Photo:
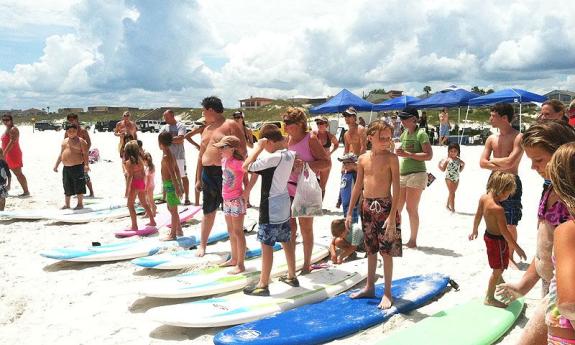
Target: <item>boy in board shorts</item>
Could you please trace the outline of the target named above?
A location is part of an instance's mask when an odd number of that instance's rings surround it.
[[[353,216],[353,210],[360,197],[363,196],[363,200],[360,206],[364,236],[364,243],[368,259],[368,275],[366,285],[362,290],[351,295],[350,298],[374,297],[376,276],[377,252],[382,255],[384,266],[384,274],[385,286],[384,295],[378,307],[382,309],[389,309],[393,303],[391,288],[393,264],[393,257],[402,256],[402,245],[399,213],[397,212],[399,193],[399,165],[397,156],[388,150],[393,134],[393,129],[389,124],[378,119],[370,124],[367,131],[367,137],[372,146],[372,150],[362,154],[359,158],[357,169],[357,178],[352,193],[351,200],[345,223],[347,230],[351,229]]]
[[[158,137],[159,146],[163,153],[161,164],[161,172],[163,188],[166,194],[166,199],[167,207],[171,215],[171,229],[169,235],[161,240],[175,240],[179,236],[184,236],[179,218],[177,206],[180,204],[180,200],[183,190],[182,183],[177,164],[170,150],[170,147],[172,143],[172,135],[168,132],[161,132]]]
[[[493,271],[489,281],[484,304],[502,308],[504,308],[508,305],[494,298],[494,294],[497,284],[502,282],[502,273],[508,267],[509,261],[509,247],[515,249],[520,257],[525,260],[526,256],[524,252],[513,238],[507,228],[504,208],[500,204],[516,191],[515,175],[508,173],[496,171],[490,177],[487,184],[487,193],[480,197],[478,208],[475,216],[473,230],[469,236],[469,240],[473,240],[477,238],[478,234],[478,229],[482,216],[486,224],[486,230],[484,236],[484,240],[486,244],[489,264]]]
[[[261,136],[253,150],[243,164],[244,171],[255,173],[262,176],[260,205],[259,226],[257,238],[261,243],[262,249],[262,267],[259,281],[256,285],[246,287],[243,291],[246,295],[266,296],[270,294],[268,287],[273,261],[273,247],[276,242],[280,242],[285,252],[289,275],[280,277],[280,281],[294,287],[299,287],[299,282],[295,274],[295,244],[291,244],[290,209],[290,199],[287,186],[295,159],[295,152],[287,150],[284,139],[278,127],[272,124],[262,126]],[[244,192],[244,199],[246,199],[257,179],[257,175],[252,177]],[[257,157],[264,149],[270,154],[261,158]]]

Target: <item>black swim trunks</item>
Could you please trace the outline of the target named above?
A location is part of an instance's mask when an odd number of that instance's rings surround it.
[[[83,164],[72,166],[63,166],[63,184],[65,195],[69,196],[81,194],[86,194],[86,184],[84,176],[84,168]]]
[[[501,202],[501,206],[504,208],[506,219],[506,223],[509,225],[517,225],[522,217],[522,205],[521,201],[522,195],[522,183],[518,175],[515,175],[515,179],[516,187],[515,193],[508,198],[508,199]]]
[[[208,214],[217,210],[223,204],[222,189],[222,170],[221,166],[202,166],[202,184],[203,204],[202,206],[204,214]]]

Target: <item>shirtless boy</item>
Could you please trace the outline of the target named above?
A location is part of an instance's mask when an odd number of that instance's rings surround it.
[[[478,229],[482,216],[487,227],[484,236],[484,240],[486,244],[489,264],[493,271],[489,281],[484,304],[504,308],[508,305],[495,299],[494,295],[497,283],[502,283],[502,273],[508,267],[509,259],[508,251],[510,247],[516,249],[520,257],[526,260],[526,256],[524,252],[510,234],[506,224],[504,210],[500,203],[514,193],[516,188],[514,175],[509,173],[501,172],[494,172],[490,177],[487,184],[487,193],[480,198],[478,208],[474,220],[473,231],[469,236],[469,240],[473,240],[477,238],[478,234]]]
[[[247,151],[245,138],[243,130],[239,123],[230,119],[227,121],[223,114],[224,109],[221,101],[219,98],[212,96],[203,99],[202,104],[203,108],[203,112],[207,125],[201,135],[201,141],[197,167],[198,171],[196,178],[196,190],[202,190],[203,207],[203,216],[201,224],[201,242],[195,254],[200,257],[204,255],[208,237],[213,226],[217,210],[223,202],[222,195],[222,187],[221,150],[212,145],[217,142],[224,136],[229,135],[233,135],[240,139],[239,151],[245,158]]]
[[[498,103],[492,107],[490,117],[490,122],[493,127],[499,129],[499,133],[493,134],[486,141],[484,150],[480,159],[480,166],[485,169],[512,173],[515,177],[516,188],[514,193],[506,200],[501,203],[505,211],[505,215],[508,229],[514,240],[517,241],[517,225],[522,216],[522,206],[521,202],[522,190],[522,186],[521,181],[518,175],[518,169],[523,153],[523,149],[521,145],[522,134],[510,125],[514,115],[514,110],[511,104]],[[517,268],[513,256],[513,247],[509,252],[511,263],[513,267]]]
[[[61,209],[66,209],[70,208],[70,198],[73,194],[77,196],[77,205],[75,209],[83,209],[83,196],[86,191],[84,175],[89,170],[88,159],[88,145],[86,141],[78,137],[78,129],[76,125],[68,124],[66,127],[67,138],[64,139],[61,146],[61,152],[57,160],[53,170],[58,173],[58,166],[62,161],[63,167],[63,184],[65,195],[65,204]]]
[[[356,110],[352,107],[346,109],[342,114],[349,129],[344,133],[344,154],[350,152],[354,153],[358,156],[366,152],[367,145],[366,144],[366,132],[365,127],[358,125],[357,120],[357,114]]]
[[[72,124],[77,126],[78,130],[78,136],[86,141],[88,146],[88,151],[91,146],[91,140],[88,131],[84,128],[80,126],[78,115],[74,113],[67,114],[67,121]],[[90,177],[86,172],[85,176],[86,185],[89,191],[89,197],[94,197],[94,193],[92,183]],[[67,138],[68,135],[66,130],[64,138]]]
[[[402,244],[399,213],[397,211],[399,195],[399,164],[397,156],[388,150],[389,145],[392,138],[393,130],[389,124],[378,119],[370,124],[367,131],[367,137],[372,146],[371,151],[363,154],[359,157],[357,169],[357,179],[355,183],[346,219],[346,228],[351,229],[354,206],[363,194],[363,200],[360,206],[364,236],[364,243],[368,259],[368,275],[366,285],[362,290],[351,295],[351,298],[373,297],[375,293],[376,269],[378,252],[382,255],[383,261],[385,288],[384,295],[378,307],[382,309],[389,309],[393,303],[391,288],[393,268],[393,257],[402,257]]]
[[[159,134],[158,139],[159,146],[163,153],[161,164],[161,172],[163,188],[166,198],[167,207],[171,215],[171,229],[169,235],[161,240],[175,240],[179,236],[183,236],[183,233],[179,217],[177,208],[180,203],[180,199],[182,195],[183,191],[182,183],[178,167],[176,161],[171,152],[170,147],[172,144],[172,135],[168,132],[163,132]]]
[[[129,111],[125,111],[123,114],[123,119],[117,123],[114,131],[114,135],[120,137],[120,142],[118,147],[120,156],[122,159],[123,155],[124,147],[128,140],[126,140],[125,136],[130,135],[132,140],[137,140],[137,127],[134,121],[131,121],[130,118],[131,115]]]

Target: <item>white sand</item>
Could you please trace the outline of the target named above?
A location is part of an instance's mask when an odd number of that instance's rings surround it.
[[[134,292],[135,282],[165,276],[171,273],[140,270],[128,261],[109,263],[70,263],[53,261],[39,256],[38,251],[55,247],[89,245],[93,240],[105,243],[116,241],[112,233],[130,223],[128,219],[80,225],[53,225],[47,221],[20,222],[0,221],[0,251],[2,266],[0,273],[0,344],[116,344],[211,343],[212,336],[221,329],[191,329],[163,326],[147,320],[143,313],[152,307],[177,302],[168,300],[140,298]],[[335,342],[343,344],[369,344],[394,330],[406,327],[431,314],[484,294],[490,272],[482,237],[471,243],[466,239],[472,228],[473,215],[489,173],[478,166],[478,160],[482,147],[463,147],[462,158],[467,163],[456,198],[457,214],[451,214],[444,208],[447,192],[441,173],[437,169],[437,162],[446,155],[446,148],[434,147],[434,159],[426,165],[439,178],[423,194],[420,206],[420,223],[419,250],[405,249],[403,257],[395,260],[394,277],[435,272],[449,274],[461,287],[460,292],[450,291],[438,300],[407,315],[394,316],[388,322]],[[32,132],[31,127],[21,127],[21,143],[24,153],[24,170],[33,197],[25,199],[12,197],[7,200],[7,209],[55,207],[63,203],[62,174],[51,171],[59,150],[63,132]],[[99,148],[102,158],[113,160],[92,165],[91,176],[97,197],[108,198],[123,196],[124,186],[117,149],[117,138],[110,133],[92,133],[93,147]],[[531,260],[535,251],[536,215],[542,180],[530,167],[530,162],[525,156],[519,170],[523,185],[523,218],[519,225],[519,242]],[[342,214],[335,207],[339,183],[339,162],[335,158],[324,207],[331,212],[315,221],[316,236],[329,234],[329,222]],[[145,147],[159,164],[160,156],[156,134],[141,134]],[[527,320],[526,316],[521,316],[517,323],[499,343],[512,344],[517,340]],[[539,284],[528,296],[525,315],[530,316],[540,295]],[[197,151],[186,143],[188,171],[194,172]],[[409,238],[408,217],[403,211],[403,241]],[[523,272],[508,270],[503,275],[508,280],[517,280]],[[246,223],[257,219],[256,210],[250,209]],[[11,194],[18,194],[22,191],[14,179]],[[259,202],[259,194],[253,193],[252,204]],[[224,224],[220,216],[217,223]]]

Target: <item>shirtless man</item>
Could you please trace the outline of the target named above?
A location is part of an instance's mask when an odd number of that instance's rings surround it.
[[[439,115],[439,120],[440,124],[439,131],[439,145],[441,146],[445,145],[448,140],[449,136],[449,118],[447,108],[443,108]]]
[[[198,160],[196,183],[196,190],[203,190],[203,216],[201,224],[201,242],[199,247],[197,248],[196,255],[200,257],[204,255],[209,235],[212,229],[217,210],[223,202],[222,195],[222,186],[221,151],[212,145],[218,142],[223,136],[230,135],[236,136],[240,141],[240,153],[245,157],[247,153],[245,137],[242,126],[236,121],[232,120],[226,120],[223,114],[224,109],[221,100],[213,96],[202,100],[203,112],[207,125],[201,135],[201,139],[200,150]]]
[[[57,173],[60,162],[64,164],[63,173],[63,185],[65,193],[65,204],[62,209],[70,208],[70,198],[73,194],[77,196],[77,205],[75,209],[83,209],[83,196],[86,191],[84,175],[89,170],[88,159],[88,143],[83,139],[78,137],[78,126],[69,123],[66,127],[67,137],[63,141],[61,147],[61,152],[53,169]]]
[[[74,113],[67,114],[67,121],[72,124],[76,125],[78,129],[77,136],[85,140],[88,146],[88,152],[91,146],[91,140],[88,131],[84,128],[80,126],[79,121],[78,115]],[[85,173],[84,177],[86,182],[86,186],[88,187],[90,193],[88,197],[94,197],[94,193],[92,183],[88,173]],[[64,138],[68,138],[68,133],[66,130]]]
[[[507,227],[514,240],[517,241],[517,225],[522,216],[522,206],[521,202],[522,190],[522,186],[521,181],[518,175],[518,169],[523,153],[523,149],[521,143],[522,134],[510,125],[514,115],[514,110],[511,104],[498,103],[491,108],[490,118],[490,122],[493,127],[499,129],[499,133],[490,135],[485,144],[485,147],[480,159],[480,168],[487,169],[493,171],[499,171],[511,173],[515,175],[516,188],[515,193],[506,200],[501,202],[501,204],[505,211]],[[513,258],[514,249],[510,249],[509,254],[511,266],[518,268]]]
[[[367,145],[366,144],[366,132],[365,127],[361,126],[357,124],[357,111],[352,107],[350,107],[341,114],[344,116],[345,121],[348,126],[348,130],[344,133],[344,154],[351,152],[359,156],[366,152]]]
[[[123,114],[123,119],[119,122],[117,124],[114,131],[114,135],[120,137],[120,142],[118,147],[121,159],[123,156],[123,150],[126,143],[125,138],[126,135],[130,135],[133,140],[137,140],[137,127],[134,121],[131,121],[130,118],[131,115],[129,111],[125,111]]]

